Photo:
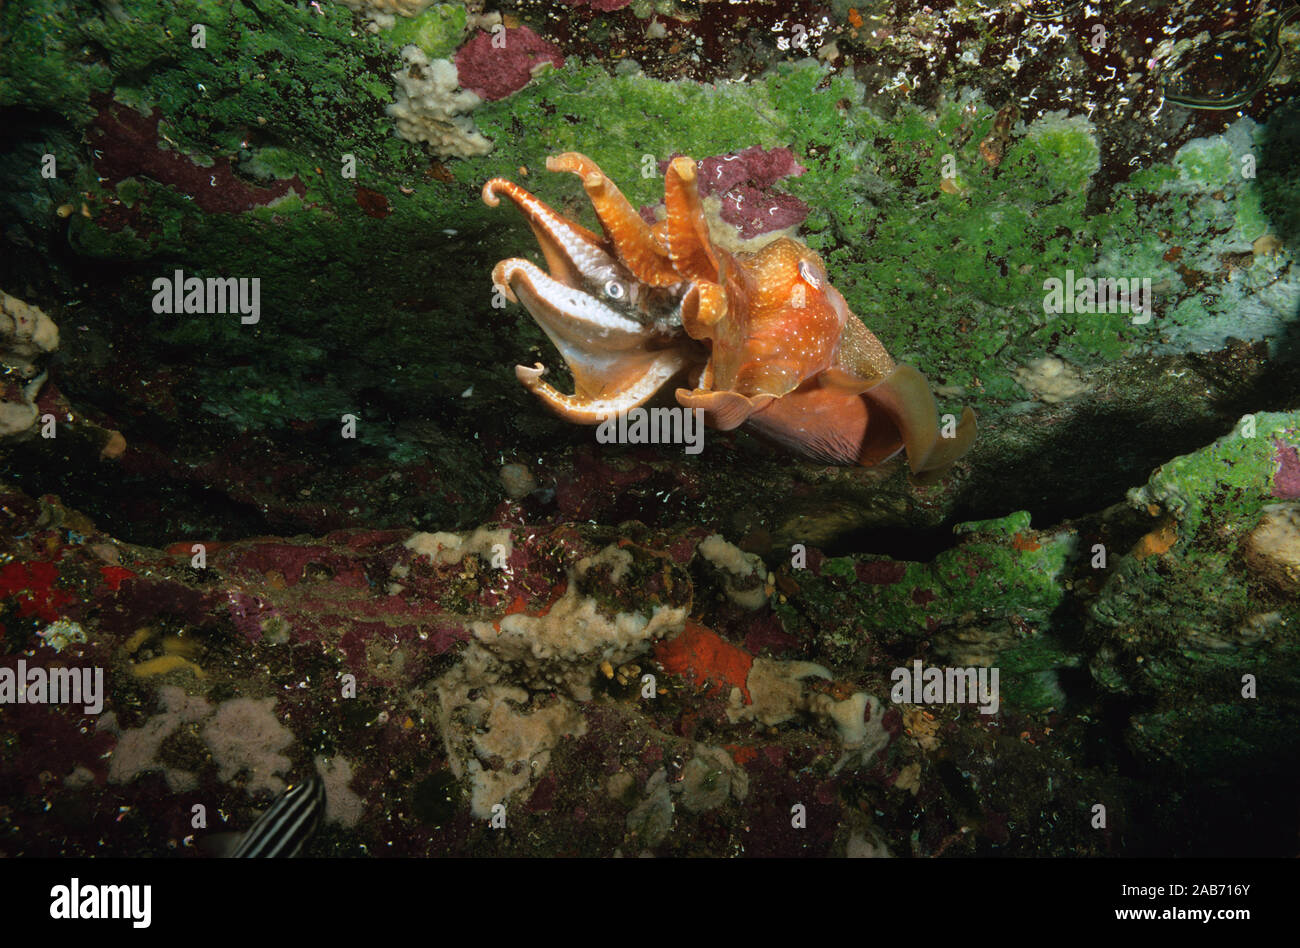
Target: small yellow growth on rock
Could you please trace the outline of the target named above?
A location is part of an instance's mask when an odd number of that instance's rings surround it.
[[[141,678],[164,674],[179,670],[187,670],[199,678],[205,677],[201,668],[179,655],[169,654],[131,665],[131,670],[135,676]]]
[[[181,632],[164,637],[162,645],[163,652],[170,655],[174,654],[193,659],[199,655],[199,643],[195,638],[184,636]]]
[[[134,631],[124,644],[124,647],[128,654],[134,654],[147,641],[154,635],[154,628],[147,626]]]
[[[0,375],[6,368],[23,380],[18,401],[0,400],[0,437],[22,433],[35,425],[39,412],[35,400],[44,381],[44,375],[37,370],[34,360],[57,349],[59,344],[58,328],[48,316],[38,308],[0,291]]]
[[[1085,391],[1088,387],[1078,370],[1061,360],[1051,356],[1045,356],[1015,370],[1014,375],[1017,382],[1041,401],[1050,404],[1059,403]]]
[[[901,769],[894,785],[897,789],[911,792],[914,796],[919,792],[920,782],[921,765],[919,761],[911,764]]]
[[[1172,520],[1166,520],[1159,526],[1144,536],[1138,543],[1134,549],[1133,554],[1140,559],[1155,555],[1162,555],[1168,552],[1178,540],[1178,536],[1175,524]]]
[[[145,678],[180,670],[189,671],[199,678],[205,677],[201,668],[191,660],[197,658],[200,650],[198,642],[179,633],[174,633],[162,637],[160,643],[162,655],[132,664],[131,669],[135,677]],[[158,636],[157,630],[149,625],[135,631],[124,643],[124,648],[128,655],[133,655]]]
[[[1270,234],[1264,234],[1255,240],[1252,245],[1252,251],[1257,256],[1276,254],[1284,246],[1282,241],[1276,235]]]
[[[127,443],[123,435],[119,431],[111,430],[109,436],[100,453],[101,460],[114,460],[122,456],[126,452]]]

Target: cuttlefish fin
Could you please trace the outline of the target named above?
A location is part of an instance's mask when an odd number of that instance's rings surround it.
[[[859,395],[878,384],[879,380],[865,380],[845,370],[832,367],[821,372],[817,377],[818,383],[824,388],[831,389],[849,395]]]
[[[675,391],[678,403],[688,409],[701,409],[704,413],[706,424],[715,429],[725,431],[732,430],[744,423],[755,413],[765,408],[773,399],[769,396],[748,397],[733,391],[719,391],[689,390],[680,388]]]
[[[550,171],[575,173],[581,177],[583,185],[604,230],[621,260],[641,282],[654,286],[670,286],[681,281],[663,244],[622,193],[591,159],[579,153],[568,152],[547,158],[546,165]]]
[[[842,465],[848,464],[877,465],[898,453],[903,447],[901,437],[891,417],[882,411],[876,410],[857,393],[833,384],[823,384],[815,377],[787,395],[774,399],[768,407],[750,417],[749,428],[791,451],[824,463]]]
[[[667,251],[676,270],[686,280],[721,283],[718,261],[713,250],[698,191],[696,164],[689,158],[680,156],[671,160],[665,176],[665,203],[667,211]]]
[[[970,408],[966,406],[952,438],[943,437],[939,426],[937,407],[926,378],[913,367],[899,364],[882,380],[862,391],[861,396],[872,406],[888,415],[896,427],[906,449],[909,466],[913,473],[935,470],[953,463],[968,451],[976,433],[976,416]]]

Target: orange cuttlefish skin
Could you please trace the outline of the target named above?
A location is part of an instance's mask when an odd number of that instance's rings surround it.
[[[794,452],[826,463],[875,465],[904,450],[913,473],[943,469],[967,452],[975,436],[975,415],[967,406],[959,422],[941,431],[930,386],[917,369],[895,363],[876,337],[851,313],[842,295],[831,286],[819,255],[795,240],[780,237],[753,253],[730,253],[711,240],[697,186],[695,162],[682,156],[670,162],[665,177],[666,218],[650,226],[592,160],[575,152],[548,158],[547,169],[578,174],[606,236],[601,237],[561,215],[513,182],[495,177],[483,186],[483,200],[493,207],[506,195],[524,214],[538,240],[550,273],[518,257],[501,261],[493,270],[493,281],[510,299],[522,302],[556,346],[574,376],[575,393],[567,396],[541,380],[544,366],[516,367],[517,378],[560,416],[577,423],[598,424],[612,414],[643,404],[675,377],[691,385],[674,389],[679,405],[700,410],[709,426],[727,431],[743,424]]]

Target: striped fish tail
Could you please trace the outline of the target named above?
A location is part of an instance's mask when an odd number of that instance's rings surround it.
[[[313,775],[287,788],[265,813],[255,821],[234,853],[234,858],[289,858],[297,855],[317,828],[325,810],[325,794],[323,780]]]

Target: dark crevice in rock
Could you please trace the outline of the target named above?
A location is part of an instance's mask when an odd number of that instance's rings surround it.
[[[825,555],[833,557],[843,556],[884,555],[896,560],[919,562],[929,562],[942,553],[958,545],[960,539],[952,530],[950,524],[931,528],[890,527],[866,528],[852,531],[823,546],[822,551]]]

